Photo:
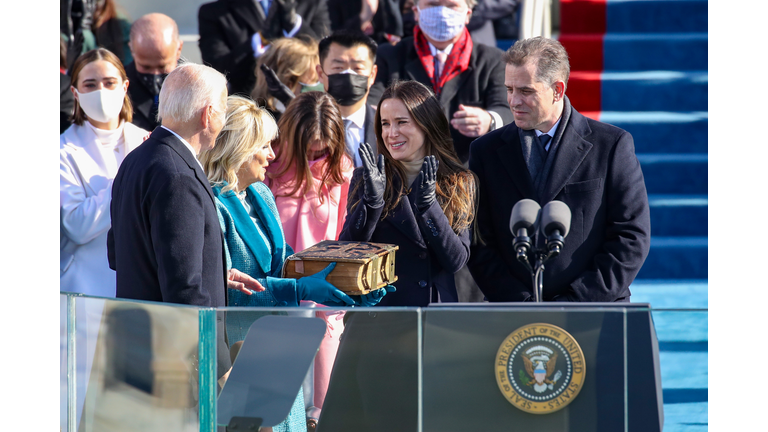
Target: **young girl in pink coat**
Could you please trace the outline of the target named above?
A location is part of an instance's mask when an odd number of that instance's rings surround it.
[[[267,167],[268,175],[265,182],[273,192],[287,242],[296,253],[324,240],[337,240],[345,220],[348,190],[354,166],[350,157],[346,153],[344,126],[339,109],[334,99],[325,92],[307,92],[299,95],[290,103],[278,121],[279,134],[273,146],[277,158]],[[343,326],[343,312],[316,312],[317,316],[324,319],[327,324],[327,331],[315,361],[313,407],[308,414],[310,420],[316,420],[323,403]]]

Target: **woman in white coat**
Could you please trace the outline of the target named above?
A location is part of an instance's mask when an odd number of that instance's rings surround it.
[[[75,98],[73,124],[60,137],[60,290],[96,296],[115,297],[115,272],[108,267],[106,240],[110,224],[111,187],[119,166],[126,154],[141,144],[150,133],[130,123],[133,111],[127,91],[129,83],[124,69],[119,59],[108,50],[101,48],[84,53],[77,59],[71,69],[72,92]]]

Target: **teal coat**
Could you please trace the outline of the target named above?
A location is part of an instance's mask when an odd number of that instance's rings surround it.
[[[256,225],[248,214],[234,191],[221,192],[224,184],[212,184],[212,188],[218,215],[225,242],[226,269],[235,268],[257,279],[267,290],[247,295],[235,290],[228,290],[228,306],[264,307],[273,306],[298,306],[299,302],[296,291],[296,280],[280,278],[284,260],[294,252],[285,240],[274,198],[269,188],[261,182],[254,183],[247,188],[247,198],[251,206],[261,221],[261,228]],[[226,322],[228,339],[230,344],[243,340],[251,324],[266,313],[260,312],[228,312]],[[286,420],[273,428],[274,432],[306,431],[306,417],[304,407],[303,393],[300,391]]]

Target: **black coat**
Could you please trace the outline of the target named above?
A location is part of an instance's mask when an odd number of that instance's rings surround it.
[[[444,111],[449,120],[458,109],[459,104],[477,107],[496,112],[502,119],[504,124],[512,123],[513,119],[506,98],[506,88],[504,84],[505,63],[501,59],[503,52],[497,48],[474,43],[468,69],[445,84],[439,98]],[[432,89],[432,83],[422,65],[415,48],[413,38],[409,37],[402,40],[395,46],[387,44],[379,46],[376,63],[378,68],[376,80],[369,93],[368,103],[374,106],[378,103],[385,89],[393,80],[417,80]],[[463,164],[468,160],[470,143],[476,138],[464,136],[451,126],[451,133],[456,151]]]
[[[371,37],[378,43],[387,43],[384,33],[403,37],[403,25],[400,7],[400,0],[381,0],[377,10],[372,19],[372,24],[374,28],[374,33]],[[328,6],[331,25],[331,29],[334,31],[342,29],[353,30],[360,30],[361,26],[360,15],[362,8],[362,0],[328,0]]]
[[[203,62],[226,75],[229,82],[229,94],[239,93],[249,96],[256,83],[255,71],[256,61],[251,43],[252,36],[258,31],[266,31],[268,25],[279,25],[277,14],[278,8],[276,4],[270,7],[268,16],[264,15],[263,9],[255,4],[254,0],[220,0],[201,5],[198,12],[199,44]],[[302,17],[302,24],[298,34],[303,34],[319,40],[330,32],[330,22],[326,0],[296,0],[296,13]],[[283,33],[272,30],[277,34]]]
[[[561,301],[606,301],[629,300],[629,286],[639,271],[649,251],[650,241],[650,215],[646,189],[640,165],[635,154],[632,136],[620,128],[584,117],[574,109],[564,131],[542,196],[538,200],[522,154],[522,148],[517,126],[511,124],[477,139],[471,146],[469,166],[478,176],[480,197],[477,226],[485,245],[473,244],[469,268],[476,282],[489,301],[529,301],[533,294],[530,273],[516,260],[509,225],[512,207],[521,199],[533,199],[543,205],[553,200],[560,200],[568,205],[572,214],[570,230],[561,254],[545,264],[543,299]]]
[[[70,127],[72,123],[70,119],[73,113],[75,100],[71,90],[71,81],[69,76],[60,72],[60,134]]]
[[[157,128],[146,141],[126,156],[120,167],[113,183],[110,213],[112,225],[108,233],[107,241],[109,265],[116,273],[116,297],[121,298],[214,307],[226,306],[226,272],[223,248],[223,237],[212,193],[208,180],[196,159],[178,138],[164,128]],[[219,377],[231,366],[224,338],[223,319],[219,317],[218,337],[219,343]]]
[[[398,280],[395,284],[397,291],[386,295],[378,305],[383,306],[426,306],[431,302],[437,302],[438,296],[442,302],[457,302],[458,297],[454,281],[454,274],[465,265],[469,257],[470,234],[468,229],[458,235],[452,230],[445,215],[437,202],[420,215],[413,205],[415,187],[409,195],[402,197],[401,201],[394,211],[382,221],[381,217],[383,206],[375,210],[362,203],[363,185],[361,184],[363,168],[359,168],[354,171],[350,184],[350,196],[348,200],[348,213],[339,240],[360,241],[395,244],[400,246],[396,253],[395,270]],[[359,200],[361,201],[353,210],[351,206]]]
[[[149,131],[153,131],[159,124],[156,118],[157,108],[154,95],[147,89],[138,77],[135,62],[131,62],[125,68],[127,77],[130,82],[128,93],[133,106],[133,118],[132,123],[140,127]]]

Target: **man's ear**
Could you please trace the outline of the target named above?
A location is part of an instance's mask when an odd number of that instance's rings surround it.
[[[564,98],[565,88],[565,84],[563,81],[557,80],[553,85],[554,101],[556,102],[561,100]]]
[[[183,42],[182,40],[177,41],[179,42],[177,52],[177,62],[180,57],[182,52]]]
[[[211,118],[213,114],[213,106],[211,105],[207,105],[201,112],[201,122],[204,130],[208,128],[211,121]]]
[[[368,81],[368,87],[370,90],[370,87],[374,84],[377,74],[377,65],[374,64],[371,70]]]

